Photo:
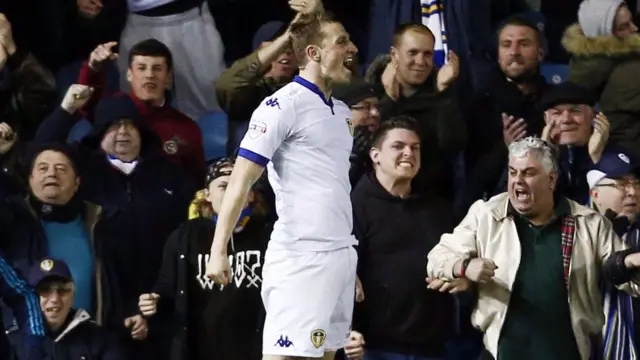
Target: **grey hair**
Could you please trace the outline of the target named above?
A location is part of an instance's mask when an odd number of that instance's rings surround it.
[[[530,155],[534,155],[538,157],[542,165],[547,173],[557,172],[558,168],[558,164],[555,151],[549,144],[549,143],[537,137],[531,136],[511,143],[508,148],[509,158],[522,158]]]

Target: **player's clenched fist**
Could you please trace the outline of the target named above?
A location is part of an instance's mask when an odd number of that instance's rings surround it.
[[[109,42],[104,44],[98,45],[95,50],[91,53],[88,65],[92,70],[96,71],[100,70],[101,67],[104,62],[109,60],[113,61],[118,58],[118,54],[114,52],[113,48],[117,45],[117,42]]]
[[[230,280],[231,274],[230,266],[228,257],[225,253],[215,252],[209,255],[210,256],[206,271],[206,276],[211,279],[216,283],[221,285],[225,285],[229,284]]]
[[[74,84],[69,87],[63,99],[61,106],[64,110],[71,114],[75,113],[75,112],[83,107],[91,97],[93,93],[93,88],[85,85]]]
[[[489,259],[475,258],[470,260],[468,264],[464,270],[464,276],[470,280],[475,282],[484,283],[491,280],[491,279],[495,274],[495,270],[497,267],[493,261]]]

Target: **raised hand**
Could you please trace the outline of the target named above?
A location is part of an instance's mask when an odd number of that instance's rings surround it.
[[[388,97],[394,100],[398,99],[400,95],[400,85],[397,79],[397,73],[398,65],[396,61],[392,58],[385,68],[384,72],[383,72],[381,77],[381,81],[384,87],[386,93]]]
[[[546,111],[544,114],[545,123],[546,123],[541,135],[541,139],[546,141],[554,145],[559,145],[560,137],[562,132],[560,128],[550,117]]]
[[[607,144],[610,133],[610,124],[606,116],[602,113],[598,113],[593,121],[593,126],[594,130],[589,140],[588,145],[588,150],[590,157],[594,163],[598,163],[602,155]]]
[[[521,118],[516,120],[513,116],[507,115],[506,113],[502,113],[503,133],[503,138],[505,143],[507,147],[513,142],[524,138],[527,134],[526,130],[527,126],[525,120]]]
[[[62,101],[61,106],[64,110],[71,114],[82,108],[89,100],[93,92],[93,88],[85,85],[74,84],[69,87]]]
[[[0,123],[0,154],[5,154],[10,151],[13,146],[17,140],[17,135],[10,126],[6,123]]]
[[[324,10],[323,4],[321,0],[289,0],[289,4],[290,8],[300,14],[304,15],[319,14],[323,14]]]
[[[113,48],[119,43],[115,42],[109,42],[104,44],[98,45],[90,55],[89,63],[89,67],[94,71],[99,71],[104,63],[104,62],[109,61],[114,61],[118,58],[118,54],[114,52]]]
[[[11,24],[4,14],[0,13],[0,44],[10,57],[16,50],[16,46],[12,32],[12,28]]]
[[[438,91],[443,91],[447,89],[458,77],[459,73],[459,59],[453,50],[449,50],[447,56],[447,63],[440,68],[437,75],[437,85]]]
[[[88,19],[92,19],[96,17],[101,11],[103,7],[103,4],[101,0],[76,0],[77,9],[79,14],[83,17]]]

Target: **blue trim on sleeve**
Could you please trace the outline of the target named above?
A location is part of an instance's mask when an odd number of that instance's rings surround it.
[[[253,162],[264,167],[265,166],[271,161],[267,158],[259,154],[247,149],[243,148],[239,148],[237,155]]]
[[[45,329],[38,297],[36,296],[35,292],[24,280],[20,279],[14,269],[8,264],[4,258],[0,256],[0,275],[8,287],[17,294],[23,297],[26,305],[27,317],[27,322],[29,326],[29,334],[40,336],[45,336]]]

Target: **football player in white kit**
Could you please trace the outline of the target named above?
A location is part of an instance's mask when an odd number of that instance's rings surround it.
[[[263,338],[263,358],[269,360],[318,358],[333,359],[336,351],[348,342],[354,301],[357,255],[353,247],[358,242],[352,235],[352,209],[350,199],[349,160],[352,144],[350,110],[344,103],[331,97],[332,84],[350,81],[351,73],[347,67],[358,51],[340,22],[314,16],[303,23],[293,23],[289,29],[293,50],[299,60],[300,72],[294,80],[264,100],[252,115],[248,131],[241,143],[236,163],[218,217],[207,274],[218,283],[227,284],[231,277],[227,253],[228,243],[252,185],[267,166],[269,180],[276,196],[276,208],[278,216],[265,257],[263,272],[262,297],[267,312]]]

